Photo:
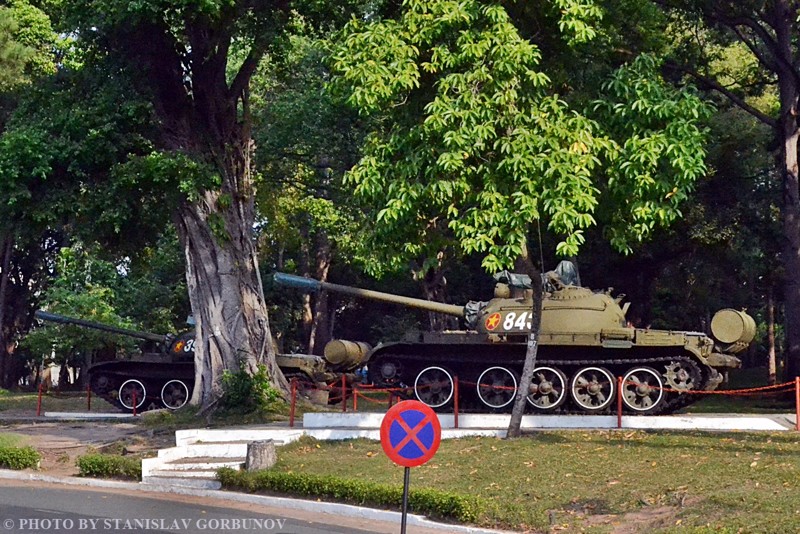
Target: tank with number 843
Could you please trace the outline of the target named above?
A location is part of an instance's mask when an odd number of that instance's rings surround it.
[[[724,309],[715,314],[710,324],[711,336],[698,332],[659,330],[629,326],[625,315],[630,304],[621,305],[622,296],[614,298],[609,291],[593,291],[575,284],[574,265],[563,261],[557,269],[542,276],[544,291],[537,363],[527,398],[529,410],[536,413],[603,413],[612,410],[618,387],[617,377],[622,377],[622,399],[625,412],[635,414],[661,414],[673,412],[699,398],[688,392],[714,390],[723,382],[725,372],[742,364],[735,355],[746,349],[755,335],[755,321],[743,311]],[[464,306],[439,303],[313,280],[277,272],[274,277],[277,284],[312,292],[326,290],[461,317],[467,329],[455,331],[413,333],[401,340],[378,345],[367,354],[368,377],[375,387],[401,388],[432,408],[445,411],[451,408],[458,376],[460,406],[477,411],[510,411],[524,362],[533,306],[530,277],[506,272],[497,274],[494,299],[484,302],[470,302]]]

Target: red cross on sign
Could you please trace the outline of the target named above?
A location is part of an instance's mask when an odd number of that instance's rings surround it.
[[[427,404],[414,400],[406,400],[395,405],[387,412],[382,421],[380,434],[382,447],[389,458],[398,465],[405,467],[414,467],[424,464],[433,457],[437,450],[441,439],[441,426],[437,415]]]

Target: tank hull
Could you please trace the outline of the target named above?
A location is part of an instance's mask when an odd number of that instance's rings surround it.
[[[191,396],[194,383],[194,362],[113,361],[96,364],[89,368],[89,379],[92,393],[120,409],[124,411],[132,412],[135,405],[137,412],[163,408],[177,409],[183,406]],[[163,389],[170,384],[166,391]]]
[[[149,410],[165,408],[173,410],[183,407],[192,396],[195,377],[194,361],[168,361],[154,356],[137,360],[103,362],[92,366],[88,369],[91,392],[122,411],[132,412],[135,404],[137,413]],[[344,374],[349,384],[355,380],[355,374],[332,371],[323,359],[317,356],[302,354],[280,354],[275,357],[279,367],[287,379],[297,379],[299,393],[318,403],[325,404],[329,401],[328,384],[339,384]],[[330,396],[331,401],[336,398],[334,391]]]
[[[721,368],[738,366],[738,359],[731,356],[711,353],[709,347],[714,344],[702,334],[621,328],[605,335],[542,333],[527,411],[534,413],[609,413],[615,410],[619,379],[622,378],[624,413],[653,415],[672,413],[698,399],[686,391],[714,390],[722,381]],[[494,339],[475,332],[422,333],[417,340],[380,345],[373,350],[369,359],[369,379],[376,387],[400,388],[410,398],[416,398],[440,411],[452,410],[455,398],[454,383],[457,376],[459,384],[459,410],[510,412],[525,359],[527,336]]]

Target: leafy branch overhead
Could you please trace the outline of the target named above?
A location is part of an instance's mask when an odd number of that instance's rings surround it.
[[[377,242],[402,243],[394,253],[398,263],[409,257],[433,253],[424,246],[443,233],[455,238],[464,252],[484,255],[483,266],[490,271],[510,266],[521,253],[532,223],[540,220],[561,239],[556,251],[563,255],[575,255],[584,241],[584,230],[599,223],[596,217],[600,203],[613,202],[610,219],[612,242],[619,250],[630,250],[630,242],[645,238],[654,226],[666,225],[678,216],[677,203],[686,198],[694,180],[704,172],[701,122],[709,110],[693,93],[670,88],[660,78],[656,62],[644,57],[617,72],[593,107],[566,103],[568,95],[555,94],[548,74],[541,69],[541,49],[521,37],[503,7],[473,0],[464,2],[408,0],[398,19],[369,22],[353,19],[344,30],[340,45],[332,55],[332,67],[340,77],[335,85],[362,114],[373,119],[374,128],[365,145],[361,160],[348,176],[358,195],[377,207]],[[602,15],[591,2],[560,2],[562,30],[570,44],[592,39],[591,23]]]

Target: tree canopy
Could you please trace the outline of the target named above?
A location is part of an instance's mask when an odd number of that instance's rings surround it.
[[[371,285],[418,284],[429,298],[443,299],[446,278],[457,298],[475,299],[480,272],[510,267],[521,256],[548,264],[558,256],[577,257],[594,283],[613,285],[641,297],[640,315],[673,324],[683,303],[687,311],[679,320],[695,324],[729,296],[760,310],[781,272],[768,269],[780,256],[792,281],[791,250],[775,250],[780,186],[793,168],[769,169],[771,150],[791,155],[792,126],[777,118],[791,116],[793,73],[786,75],[774,45],[782,33],[766,25],[758,3],[541,0],[525,3],[435,0],[401,2],[187,2],[95,0],[35,3],[13,0],[0,7],[0,316],[5,347],[30,325],[30,313],[39,301],[59,301],[45,287],[63,275],[58,249],[84,242],[100,260],[147,274],[146,264],[172,246],[180,256],[169,268],[184,269],[184,280],[157,277],[139,287],[155,304],[151,317],[134,298],[120,306],[124,316],[152,326],[177,322],[188,309],[177,294],[185,292],[198,322],[197,403],[211,409],[220,395],[220,373],[272,363],[274,336],[293,349],[317,352],[337,329],[368,337],[381,328],[359,322],[366,305],[306,296],[295,306],[285,294],[262,290],[262,276],[275,268],[320,278],[338,277]],[[277,390],[286,386],[275,366],[268,371]],[[289,309],[275,333],[269,321]],[[774,143],[758,121],[777,132]],[[364,273],[386,276],[384,282],[364,277]],[[795,19],[778,17],[791,30]],[[732,102],[750,115],[733,113]]]

